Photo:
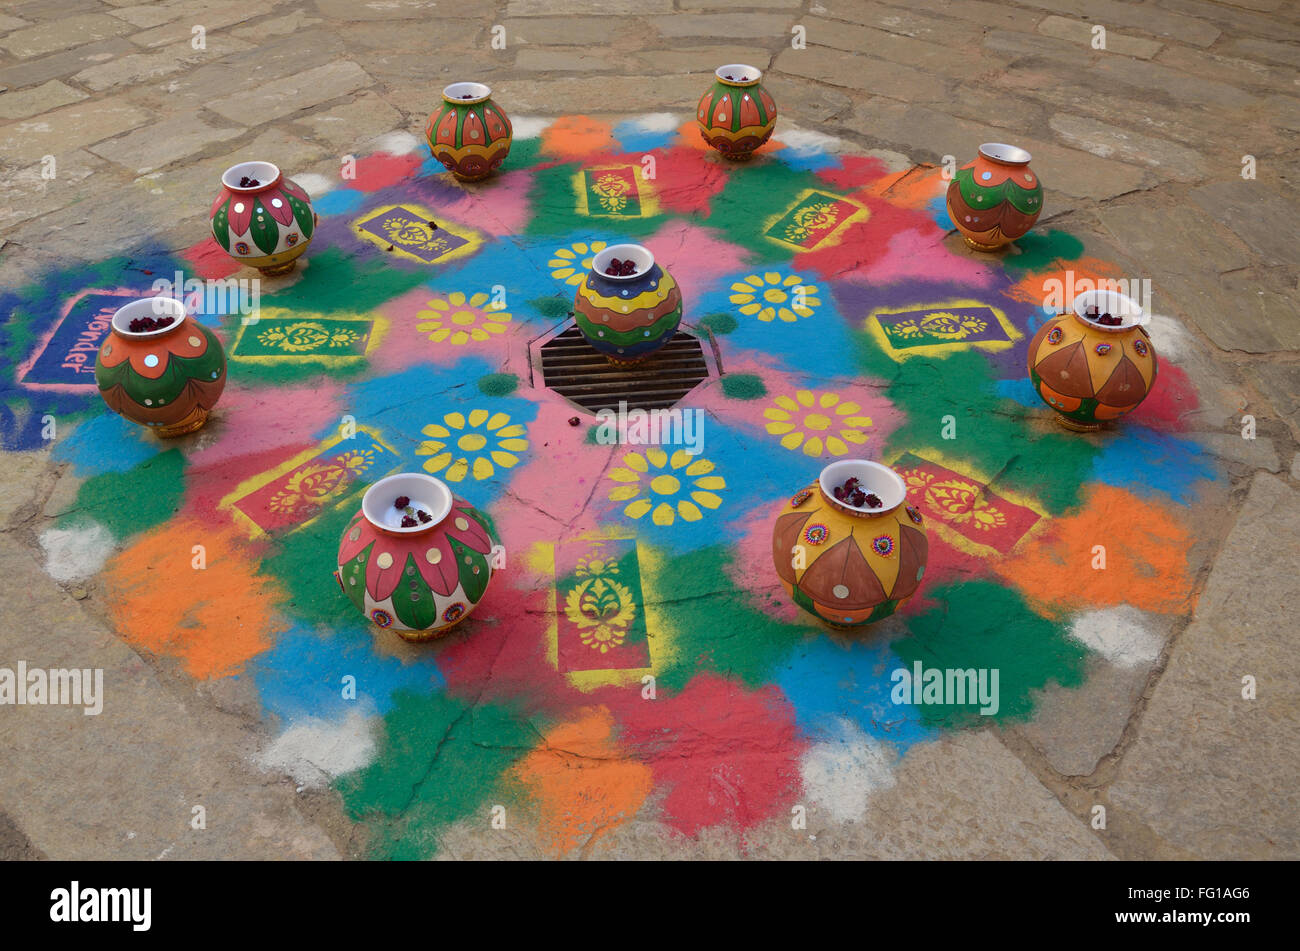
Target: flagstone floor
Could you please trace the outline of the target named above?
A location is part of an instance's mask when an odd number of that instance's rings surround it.
[[[13,592],[0,607],[0,699],[6,668],[102,669],[104,710],[0,705],[0,858],[736,857],[1293,858],[1300,856],[1300,654],[1293,608],[1300,595],[1300,317],[1295,222],[1300,211],[1300,14],[1288,0],[898,0],[457,0],[214,1],[40,0],[0,10],[0,350],[0,567]],[[109,414],[76,375],[79,335],[102,307],[165,276],[252,278],[212,252],[206,217],[223,168],[252,156],[276,161],[316,198],[322,231],[294,276],[264,281],[259,332],[215,308],[202,315],[227,344],[232,380],[208,430],[165,447]],[[705,410],[704,470],[680,456],[580,442],[569,405],[530,384],[529,345],[556,326],[596,235],[644,238],[687,291],[687,320],[718,349],[716,372],[683,405]],[[465,466],[464,492],[501,522],[516,571],[453,641],[416,648],[374,631],[338,597],[328,560],[366,474],[426,466],[450,428],[522,425],[529,445],[516,462]],[[856,639],[826,632],[789,608],[770,568],[770,518],[837,450],[781,437],[839,414],[868,436],[862,453],[902,469],[932,528],[932,564],[915,604]],[[1075,437],[1055,428],[1027,385],[1023,356],[1047,281],[1149,279],[1161,376],[1149,402],[1111,434]],[[946,156],[962,164],[990,139],[1027,147],[1046,188],[1045,213],[1017,252],[990,258],[965,250],[941,210]],[[484,80],[517,126],[506,175],[468,192],[442,180],[418,136],[445,83]],[[689,125],[713,67],[753,63],[782,110],[775,143],[751,167],[726,167],[701,148]],[[618,563],[633,614],[618,662],[592,663],[566,619],[564,578],[595,545]],[[991,718],[891,705],[890,671],[916,664],[1001,669],[1002,707]],[[464,243],[456,261],[386,252],[384,222],[436,213]],[[648,154],[658,173],[617,217],[591,215],[588,169],[621,169],[633,189]],[[651,469],[689,472],[697,498],[653,510],[625,491]],[[789,243],[768,232],[815,194],[838,211],[843,227]],[[764,321],[747,303],[778,301],[790,276],[822,292],[807,319]],[[960,338],[916,349],[893,328],[940,312],[968,325]],[[344,346],[303,362],[276,350],[307,319]],[[314,477],[331,479],[327,505],[295,509]],[[509,322],[489,318],[485,294],[504,284]],[[482,330],[458,344],[443,317]],[[336,450],[344,415],[361,441]]]

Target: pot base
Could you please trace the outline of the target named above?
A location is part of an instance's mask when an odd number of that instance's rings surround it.
[[[741,152],[734,151],[726,152],[718,149],[718,153],[726,160],[737,163],[748,162],[754,157],[756,150]]]
[[[1100,430],[1104,427],[1102,423],[1084,423],[1073,420],[1058,413],[1054,415],[1056,422],[1064,428],[1076,432],[1095,432]]]
[[[621,358],[605,355],[605,358],[609,364],[616,367],[625,368],[634,367],[644,363],[649,355],[632,359]]]
[[[165,426],[155,427],[154,432],[162,438],[174,438],[192,433],[200,429],[204,426],[209,415],[209,411],[197,406],[189,415],[177,423]]]
[[[282,276],[291,272],[295,269],[297,262],[296,258],[283,264],[257,268],[262,275],[268,277]]]
[[[480,175],[470,176],[465,175],[452,171],[452,175],[459,181],[465,183],[474,183],[481,182],[491,177],[493,172],[489,171]]]
[[[1009,242],[996,245],[991,245],[980,243],[963,234],[963,239],[970,248],[983,252],[995,252],[1000,250],[1006,246]]]
[[[423,643],[436,640],[448,634],[470,616],[468,612],[460,618],[445,626],[432,630],[423,631],[405,630],[398,630],[394,632],[404,640],[411,643]]]

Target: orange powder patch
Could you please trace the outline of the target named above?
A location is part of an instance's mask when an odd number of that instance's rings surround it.
[[[1023,550],[991,565],[995,571],[1051,614],[1067,609],[1126,604],[1158,613],[1185,613],[1193,610],[1191,571],[1187,557],[1193,538],[1169,510],[1117,488],[1103,485],[1089,489],[1084,507],[1071,515],[1053,520],[1043,534],[1029,542]],[[1095,568],[1096,546],[1104,547],[1105,568]]]
[[[186,518],[168,523],[146,534],[107,564],[104,576],[111,612],[121,635],[133,644],[159,655],[179,657],[192,677],[212,679],[236,673],[246,661],[271,647],[273,635],[288,629],[273,607],[273,581],[256,573],[247,551],[233,529],[218,529]],[[206,568],[195,568],[195,545],[202,545]]]
[[[1065,312],[1078,294],[1095,288],[1098,281],[1109,279],[1121,279],[1123,276],[1115,265],[1096,258],[1082,257],[1073,261],[1055,261],[1046,268],[1027,275],[1005,292],[1014,299],[1029,304],[1042,306],[1052,287],[1048,282],[1057,281],[1062,291],[1063,301],[1060,312]]]
[[[556,855],[562,855],[635,816],[652,787],[652,775],[649,767],[625,756],[613,736],[614,721],[606,706],[581,708],[573,719],[554,726],[545,736],[545,744],[525,756],[513,769],[513,777],[527,788],[538,805],[543,839]]]
[[[557,120],[542,132],[541,153],[549,157],[563,160],[584,159],[596,154],[607,152],[616,147],[611,124],[585,116],[566,116]]]
[[[942,178],[942,170],[937,167],[923,167],[919,166],[885,175],[855,194],[859,196],[870,196],[884,199],[896,207],[914,209],[928,206],[936,196],[945,194],[946,184]]]

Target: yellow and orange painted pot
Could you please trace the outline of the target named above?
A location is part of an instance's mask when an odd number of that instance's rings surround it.
[[[162,296],[135,300],[114,312],[109,335],[99,349],[95,365],[95,377],[101,395],[111,410],[165,438],[186,435],[202,427],[223,391],[226,380],[226,357],[217,335],[189,316],[182,302]],[[147,317],[172,319],[166,328],[143,331],[130,331],[132,320]]]
[[[496,570],[504,565],[504,550],[496,539],[490,519],[453,493],[443,481],[422,473],[400,473],[377,481],[364,494],[360,511],[356,512],[341,536],[335,577],[346,597],[379,628],[390,629],[409,641],[425,641],[442,635],[466,619],[480,603]],[[407,503],[401,509],[395,505],[400,499]],[[403,520],[416,523],[403,527]]]
[[[741,64],[720,66],[715,72],[715,81],[699,102],[697,109],[697,123],[704,141],[726,158],[735,161],[746,161],[771,138],[777,116],[777,105],[761,83],[762,72],[755,67]]]
[[[1030,167],[1031,155],[1025,149],[1002,143],[981,144],[976,158],[956,171],[947,191],[946,204],[951,220],[969,246],[979,251],[995,251],[1026,234],[1034,225],[1042,211],[1044,191],[1036,174]]]
[[[1031,381],[1038,395],[1053,409],[1061,425],[1077,431],[1094,431],[1134,410],[1146,397],[1155,383],[1158,367],[1157,355],[1146,327],[1147,316],[1138,302],[1114,290],[1086,291],[1075,298],[1070,312],[1047,321],[1029,342],[1028,367]],[[1120,326],[1103,326],[1087,316],[1093,310],[1121,317]]]
[[[772,550],[777,575],[795,604],[834,628],[854,628],[892,615],[920,586],[928,560],[928,540],[923,514],[907,502],[905,481],[889,467],[867,460],[839,460],[823,469],[816,482],[798,491],[779,509],[773,529]],[[864,490],[877,496],[880,504],[877,508],[861,508],[836,500],[833,489],[855,476]]]
[[[501,166],[510,151],[513,135],[512,125],[505,113],[491,98],[491,89],[484,84],[473,82],[456,82],[443,89],[443,103],[430,116],[424,131],[433,157],[461,181],[474,182],[485,179]]]
[[[638,364],[665,346],[675,336],[683,314],[683,299],[680,289],[668,271],[658,264],[649,248],[636,244],[619,244],[606,247],[595,255],[592,268],[577,289],[574,306],[574,322],[589,344],[614,365]],[[605,271],[614,259],[634,262],[634,273],[624,276],[607,275]]]

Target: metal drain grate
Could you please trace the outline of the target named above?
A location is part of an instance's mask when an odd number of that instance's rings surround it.
[[[671,407],[713,373],[700,340],[692,334],[680,329],[664,348],[637,365],[624,367],[611,364],[587,343],[576,326],[570,326],[541,345],[539,350],[542,384],[593,414],[603,409],[618,411],[620,401],[625,401],[628,408],[659,409]]]

